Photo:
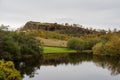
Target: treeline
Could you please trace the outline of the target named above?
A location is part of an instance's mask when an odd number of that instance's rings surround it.
[[[79,53],[79,51],[82,52],[84,50],[92,50],[93,52],[93,54],[100,55],[120,55],[120,32],[112,32],[108,33],[104,34],[106,35],[97,36],[99,35],[94,36],[96,35],[89,37],[91,36],[83,36],[79,38],[73,38],[67,41],[69,42],[67,44],[68,48],[77,50]]]
[[[32,35],[28,34],[24,32],[8,31],[5,30],[5,27],[3,31],[3,29],[0,30],[0,58],[5,59],[19,59],[21,57],[25,55],[40,55],[42,53],[42,49],[40,40],[37,40],[36,37],[35,37]]]
[[[101,37],[101,42],[97,43],[92,49],[93,49],[93,53],[96,54],[100,55],[98,54],[105,55],[120,55],[120,36],[114,33],[109,33],[109,34],[102,36]]]
[[[66,34],[70,36],[78,37],[85,34],[93,34],[98,33],[95,29],[89,28],[91,29],[85,28],[84,29],[82,25],[75,24],[71,25],[67,23],[65,24],[51,23],[43,23],[30,21],[28,22],[23,26],[24,27],[19,30],[40,30],[49,31],[53,31],[57,32],[61,34]]]

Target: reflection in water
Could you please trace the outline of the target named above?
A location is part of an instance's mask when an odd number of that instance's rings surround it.
[[[57,66],[61,64],[67,65],[66,66],[70,64],[73,65],[78,65],[84,62],[91,62],[95,63],[96,66],[101,67],[104,69],[104,68],[109,70],[110,72],[111,70],[111,75],[116,75],[120,74],[120,57],[115,57],[117,56],[112,57],[108,56],[94,56],[91,54],[79,54],[73,53],[75,54],[70,53],[72,54],[47,54],[43,55],[43,57],[42,58],[36,57],[38,58],[31,57],[33,58],[23,58],[23,59],[19,61],[15,61],[15,65],[17,69],[21,71],[21,74],[24,78],[24,75],[26,75],[30,77],[34,77],[36,73],[36,70],[40,69],[41,66],[48,66],[52,65]]]
[[[38,69],[40,69],[42,59],[39,57],[31,57],[29,58],[23,58],[20,60],[19,61],[15,61],[15,65],[16,69],[18,69],[21,73],[22,76],[25,74],[29,76],[30,77],[34,77],[35,71]]]
[[[116,75],[120,74],[120,57],[119,56],[117,57],[113,56],[115,57],[111,57],[107,56],[104,57],[100,56],[102,57],[96,56],[93,57],[93,62],[95,62],[97,66],[101,66],[100,67],[109,69],[111,71],[111,75]]]

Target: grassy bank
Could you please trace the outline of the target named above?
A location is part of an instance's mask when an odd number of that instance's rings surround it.
[[[77,51],[65,48],[55,47],[45,47],[42,49],[44,49],[43,53],[73,53]]]

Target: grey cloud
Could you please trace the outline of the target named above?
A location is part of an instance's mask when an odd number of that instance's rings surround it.
[[[104,26],[108,26],[110,25],[111,29],[113,26],[113,28],[117,27],[119,30],[120,13],[120,0],[0,0],[0,21],[7,23],[6,22],[13,24],[24,23],[20,25],[22,25],[26,22],[30,20],[41,21],[46,21],[54,22],[54,21],[59,23],[59,22],[77,23],[87,25],[100,26],[101,24],[104,29]]]

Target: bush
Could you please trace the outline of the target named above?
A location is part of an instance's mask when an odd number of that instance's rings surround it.
[[[0,71],[0,80],[7,80],[4,72]]]
[[[100,42],[100,39],[98,38],[89,38],[84,40],[85,42],[85,46],[86,44],[85,49],[88,50],[92,50],[93,46]]]
[[[120,54],[120,38],[118,36],[114,35],[107,40],[97,44],[93,47],[93,53],[95,54],[97,54],[102,55],[100,54],[109,55],[115,55]]]
[[[120,54],[120,38],[117,36],[113,36],[110,40],[106,42],[105,47],[107,54],[113,55]]]
[[[76,45],[80,42],[79,41],[78,39],[70,39],[69,41],[68,39],[67,46],[67,47],[71,49],[75,49]]]
[[[101,55],[105,54],[105,51],[103,47],[104,47],[103,43],[101,42],[99,43],[97,43],[92,49],[94,54]]]
[[[4,60],[0,60],[0,80],[22,80],[20,73],[20,72],[15,69],[14,64],[13,62],[9,61],[5,62]]]
[[[75,39],[70,39],[67,44],[67,46],[68,48],[78,50],[76,51],[81,51],[85,49],[85,43],[82,39],[78,39],[74,38]]]

